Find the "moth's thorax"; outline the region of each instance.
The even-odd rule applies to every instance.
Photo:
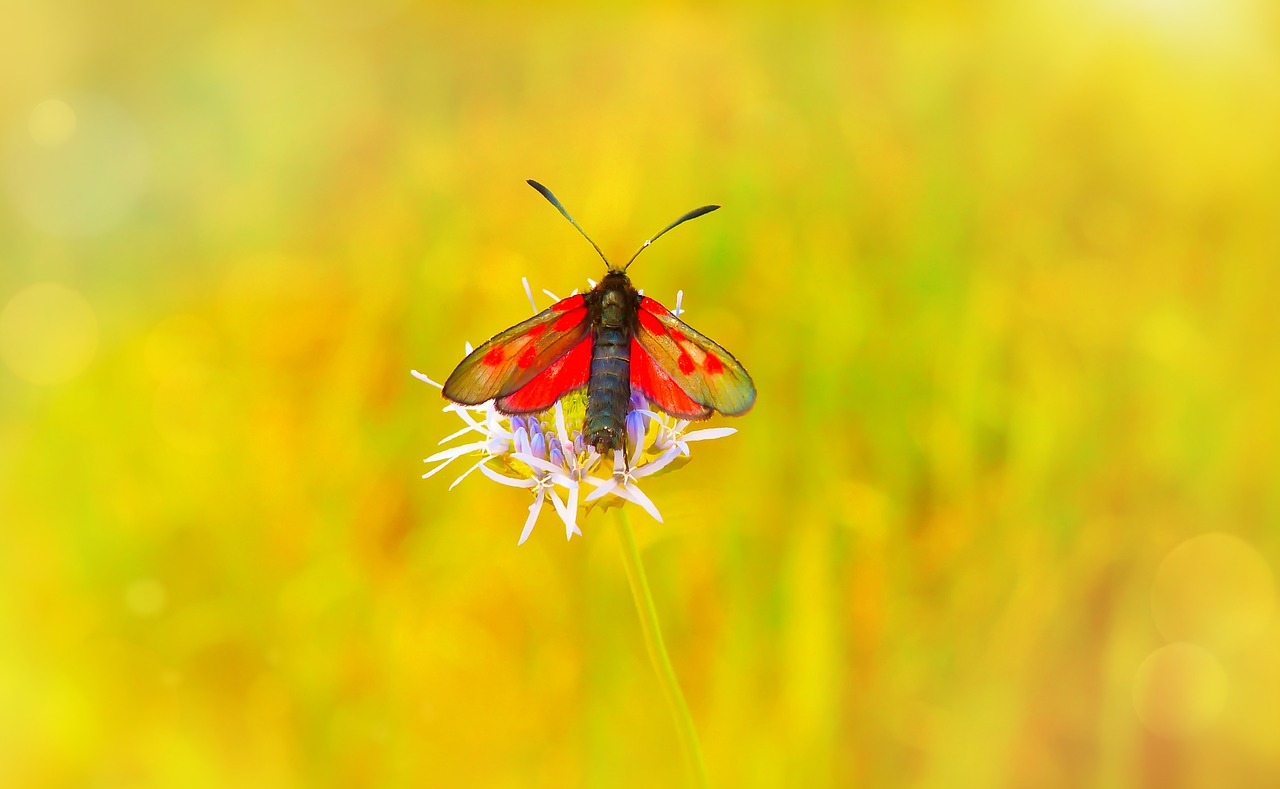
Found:
[[[638,305],[638,295],[624,272],[610,271],[592,292],[596,297],[596,326],[603,327],[623,328],[630,325]]]

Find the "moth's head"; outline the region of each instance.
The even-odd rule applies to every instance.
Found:
[[[597,285],[596,290],[604,294],[604,303],[610,303],[610,299],[616,299],[621,305],[623,298],[623,294],[631,292],[633,288],[627,275],[624,271],[611,268]]]

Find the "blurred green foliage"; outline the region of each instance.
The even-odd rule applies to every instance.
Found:
[[[595,254],[522,180],[542,179],[614,258],[691,206],[717,201],[726,209],[665,238],[632,267],[635,283],[669,304],[683,288],[690,323],[729,347],[751,370],[761,395],[734,437],[701,447],[691,465],[648,486],[667,523],[634,516],[670,646],[717,786],[1260,786],[1280,783],[1280,630],[1274,620],[1280,446],[1276,204],[1280,189],[1280,15],[1251,0],[1113,0],[817,6],[624,4],[606,9],[340,0],[221,4],[0,0],[0,111],[5,199],[0,208],[0,780],[5,786],[656,786],[683,780],[677,739],[644,652],[610,518],[593,515],[569,544],[548,511],[527,545],[515,547],[528,498],[480,479],[420,481],[421,460],[457,424],[408,369],[446,376],[463,350],[528,314],[519,277],[562,294],[601,274]]]

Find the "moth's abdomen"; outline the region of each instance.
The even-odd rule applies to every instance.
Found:
[[[603,454],[615,449],[623,448],[626,412],[630,401],[630,335],[624,327],[604,326],[595,332],[588,387],[588,397],[584,430],[585,442]]]

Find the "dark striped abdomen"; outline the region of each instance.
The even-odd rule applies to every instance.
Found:
[[[625,327],[605,325],[597,329],[594,336],[584,432],[585,442],[603,454],[611,450],[624,448],[625,420],[630,398],[630,337]]]

